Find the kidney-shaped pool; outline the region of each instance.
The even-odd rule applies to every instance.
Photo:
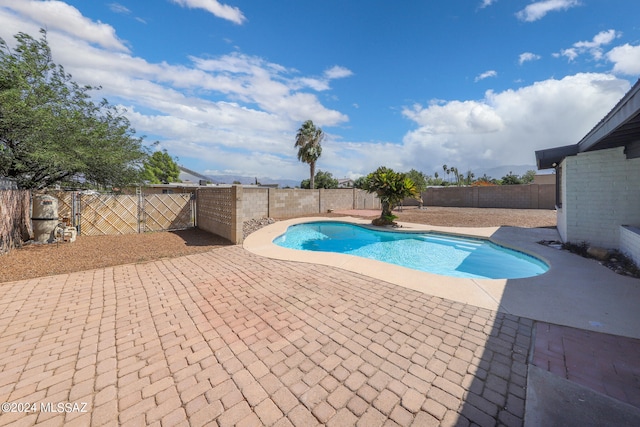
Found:
[[[282,247],[301,250],[331,252],[348,254],[395,264],[417,270],[448,276],[468,278],[510,279],[535,276],[545,273],[549,266],[541,260],[530,255],[503,247],[485,239],[469,238],[430,232],[423,233],[409,232],[379,231],[353,224],[333,222],[310,222],[290,226],[284,234],[276,238],[273,243]]]

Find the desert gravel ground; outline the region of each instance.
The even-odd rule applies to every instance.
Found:
[[[201,252],[210,251],[220,247],[230,245],[228,241],[218,236],[196,229],[171,232],[161,232],[115,236],[79,236],[75,243],[66,243],[42,245],[27,245],[0,256],[0,283],[66,273],[181,256]],[[536,210],[429,207],[425,209],[406,208],[401,212],[397,212],[398,221],[420,223],[441,226],[481,227],[492,226],[511,226],[529,228],[556,226],[556,213],[552,210]],[[251,229],[245,230],[246,234],[263,225],[259,222]],[[337,217],[341,215],[335,214],[327,214],[319,216]]]
[[[486,208],[460,208],[438,207],[427,207],[423,209],[411,208],[404,208],[402,212],[396,212],[399,221],[434,225],[439,226],[464,227],[479,227],[508,226],[530,228],[556,227],[556,210],[528,209],[508,209]]]
[[[231,245],[228,241],[216,235],[197,229],[179,231],[109,236],[79,236],[74,243],[29,244],[0,256],[0,283],[5,282],[93,269],[125,264],[143,262],[165,258],[175,257],[208,251],[222,246]]]

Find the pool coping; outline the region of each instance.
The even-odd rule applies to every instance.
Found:
[[[415,270],[387,263],[346,254],[304,251],[284,248],[274,244],[273,240],[284,233],[289,226],[306,222],[327,221],[345,222],[367,226],[371,225],[370,219],[347,217],[332,218],[322,217],[303,217],[276,222],[249,235],[243,243],[243,248],[255,254],[275,259],[324,265],[343,269],[427,294],[479,307],[557,324],[636,338],[640,338],[640,317],[633,302],[640,301],[640,280],[618,275],[594,261],[569,253],[538,244],[537,241],[560,239],[555,229],[504,227],[471,228],[467,227],[441,227],[422,224],[399,222],[400,227],[391,230],[403,232],[438,232],[468,237],[488,239],[497,244],[535,256],[548,264],[550,268],[546,273],[528,278],[512,279],[483,279],[450,277]]]

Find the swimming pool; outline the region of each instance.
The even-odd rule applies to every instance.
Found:
[[[284,234],[274,239],[273,243],[282,247],[301,250],[343,253],[386,262],[422,271],[448,276],[468,278],[510,279],[529,277],[542,274],[548,270],[548,266],[542,261],[532,256],[500,246],[484,239],[465,238],[451,235],[427,232],[423,233],[379,231],[348,223],[323,221],[304,223],[290,226]]]

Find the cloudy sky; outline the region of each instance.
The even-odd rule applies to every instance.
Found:
[[[402,1],[286,0],[266,1],[244,0],[128,0],[56,1],[0,0],[0,36],[13,46],[15,33],[24,32],[39,38],[38,28],[46,28],[55,63],[62,64],[78,83],[102,86],[96,96],[123,107],[137,134],[167,150],[185,166],[200,172],[301,180],[308,176],[308,166],[296,161],[295,132],[305,120],[312,119],[327,134],[317,167],[339,178],[363,175],[382,165],[403,171],[414,168],[431,175],[446,165],[477,171],[504,165],[535,165],[534,150],[576,143],[614,106],[640,75],[640,2],[627,0],[414,0]]]

